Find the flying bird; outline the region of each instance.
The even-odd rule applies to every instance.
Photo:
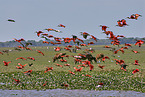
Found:
[[[107,27],[108,29],[109,27],[104,25],[100,25],[101,28],[102,26],[102,31],[106,31]]]
[[[75,67],[74,66],[75,71],[79,71],[79,72],[84,68],[82,67],[78,69]]]
[[[134,74],[140,71],[138,70],[140,69],[136,69],[134,70],[133,70],[132,74]]]
[[[39,50],[36,50],[36,51],[44,56],[44,53]]]
[[[65,26],[63,24],[59,24],[58,27],[61,27],[65,28]]]
[[[102,66],[98,64],[98,67],[102,69],[106,66]]]
[[[11,63],[11,61],[8,62],[4,61],[3,60],[4,66],[8,66],[9,63]]]
[[[16,21],[12,19],[8,19],[9,22],[14,22]]]

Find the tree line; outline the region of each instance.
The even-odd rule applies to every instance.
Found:
[[[69,43],[61,42],[61,44],[56,44],[54,45],[50,43],[49,44],[43,43],[43,40],[36,41],[34,40],[30,40],[26,41],[23,42],[29,42],[33,44],[30,46],[65,46],[69,44],[70,45],[75,45],[77,44],[72,41]],[[90,42],[91,41],[95,43],[91,45],[110,45],[111,41],[112,40],[106,39],[98,39],[97,42],[92,39],[87,39],[82,41],[84,41],[84,44],[86,44]],[[122,38],[119,39],[121,45],[122,44],[128,43],[133,44],[138,40],[143,39],[144,41],[145,38],[139,38],[135,37],[137,38],[129,37],[131,38],[124,38],[126,37]],[[20,46],[20,43],[19,43],[14,40],[10,41],[2,42],[0,42],[0,47],[15,47]],[[55,40],[51,40],[52,42],[57,42]],[[46,40],[49,41],[50,41],[50,40]],[[81,42],[80,43],[81,45]]]

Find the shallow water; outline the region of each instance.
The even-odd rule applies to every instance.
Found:
[[[59,89],[55,89],[49,90],[49,89],[45,91],[29,90],[1,90],[0,88],[0,97],[105,97],[109,96],[122,97],[145,97],[145,93],[143,93],[132,91],[113,91],[115,90],[109,91],[105,90],[101,91],[97,91],[91,90],[93,91],[83,90],[71,90]]]

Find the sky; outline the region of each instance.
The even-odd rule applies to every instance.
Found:
[[[86,32],[94,36],[99,39],[106,39],[107,36],[105,35],[99,26],[100,25],[105,25],[109,27],[107,30],[112,32],[116,35],[123,35],[126,37],[138,37],[142,38],[145,37],[145,0],[0,0],[0,42],[12,41],[14,37],[15,38],[18,39],[23,38],[26,40],[33,40],[38,41],[43,39],[37,36],[35,32],[38,31],[43,31],[44,33],[48,33],[49,35],[53,35],[56,37],[72,37],[72,35],[75,35],[79,37],[77,38],[82,38],[82,36],[79,32]],[[128,25],[130,26],[122,27],[117,27],[117,21],[122,19],[126,19]],[[136,20],[127,19],[126,18],[133,14],[137,14],[135,13],[142,15],[142,17],[140,17]],[[51,28],[62,31],[62,33],[53,32],[53,31],[49,32],[44,29]],[[65,28],[57,27],[60,23],[66,26]],[[13,22],[6,21],[9,19],[13,19],[15,20],[14,24]]]

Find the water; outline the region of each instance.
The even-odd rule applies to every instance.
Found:
[[[116,91],[114,90],[110,91],[106,90],[100,91],[90,90],[92,91],[84,90],[71,90],[59,89],[55,89],[49,90],[49,89],[45,91],[29,90],[1,90],[0,88],[0,97],[109,97],[107,96],[111,97],[109,96],[113,97],[111,96],[116,97],[145,97],[145,93],[136,92],[134,91]]]

